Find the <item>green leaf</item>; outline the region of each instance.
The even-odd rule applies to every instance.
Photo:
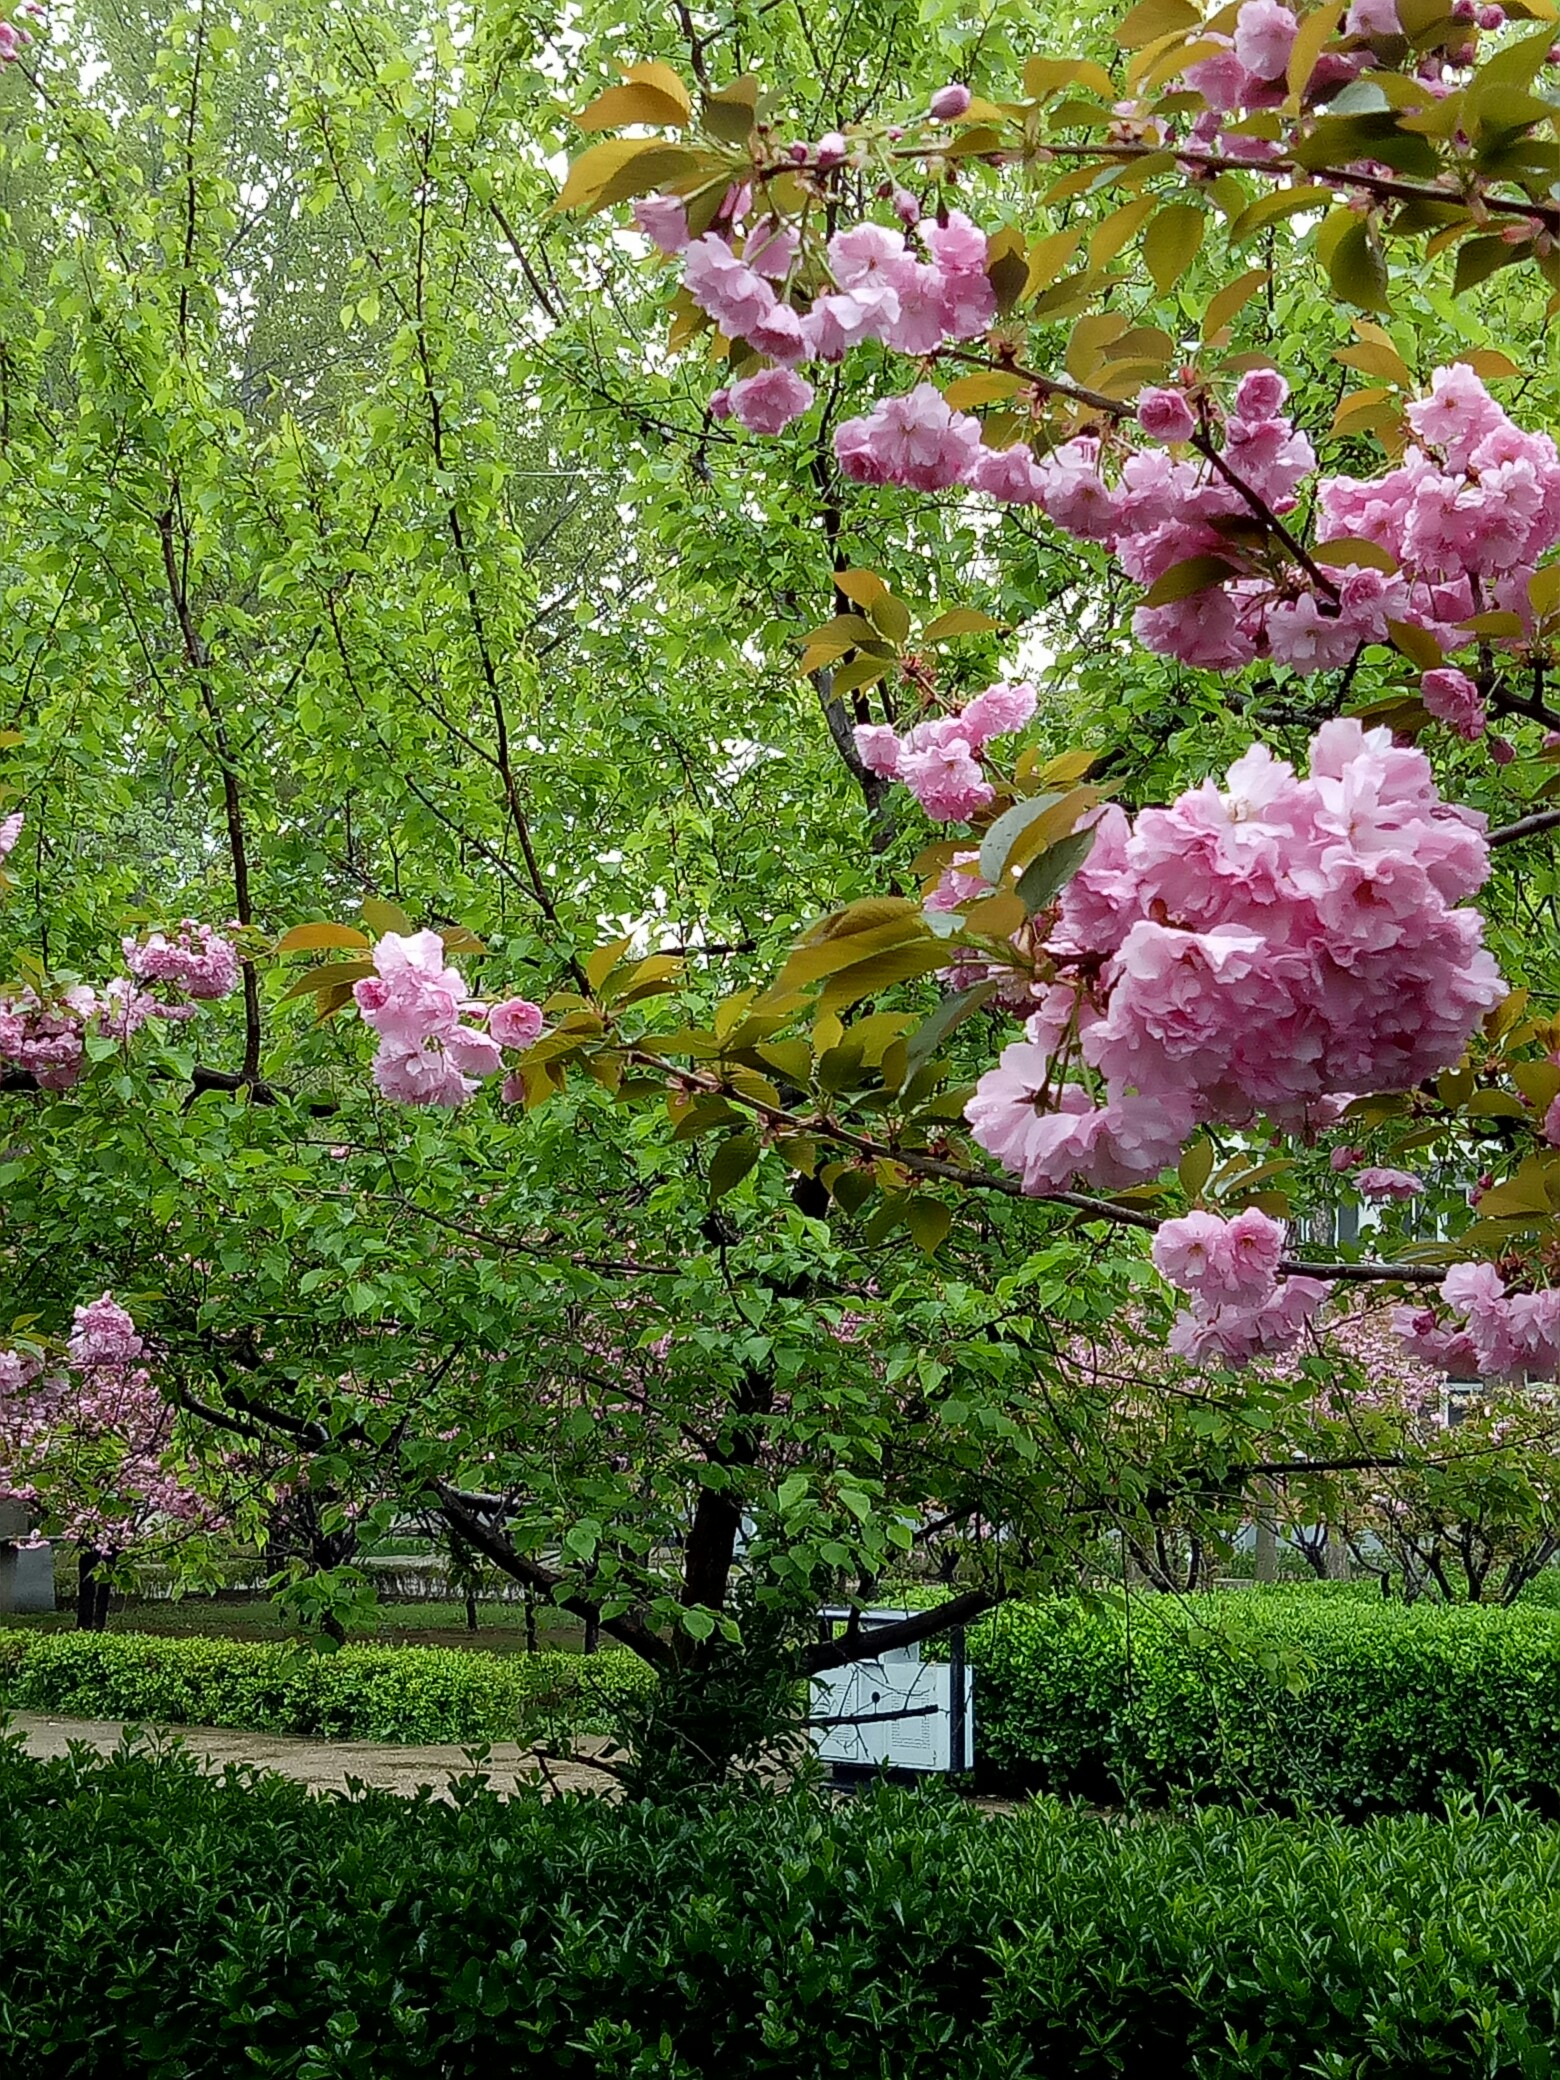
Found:
[[[1095,840],[1096,827],[1090,826],[1062,837],[1035,858],[1017,881],[1017,893],[1029,915],[1034,916],[1052,902],[1065,884],[1085,861]]]
[[[901,1088],[909,1084],[957,1026],[988,1002],[998,987],[998,980],[993,977],[949,998],[918,1027],[907,1043],[905,1076]]]
[[[1017,802],[995,819],[982,838],[978,864],[981,877],[995,889],[1002,890],[1009,856],[1025,829],[1064,797],[1055,793],[1042,793]]]
[[[1153,608],[1177,602],[1218,586],[1237,574],[1235,566],[1218,555],[1203,554],[1183,560],[1167,569],[1145,594],[1144,605]]]
[[[709,1171],[709,1197],[712,1202],[720,1200],[738,1185],[756,1165],[761,1151],[760,1137],[756,1131],[748,1129],[733,1134],[721,1143],[712,1156]]]
[[[1361,308],[1374,311],[1386,311],[1389,307],[1387,264],[1372,223],[1366,218],[1356,218],[1330,248],[1327,260],[1328,276],[1334,290],[1341,298]]]
[[[940,1200],[917,1195],[910,1200],[904,1214],[905,1225],[919,1249],[928,1257],[933,1256],[950,1231],[953,1219],[952,1210]]]

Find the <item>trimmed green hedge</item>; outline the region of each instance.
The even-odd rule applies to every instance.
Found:
[[[1251,1802],[1282,1811],[1311,1808],[1349,1817],[1437,1809],[1448,1790],[1497,1788],[1560,1816],[1560,1618],[1545,1611],[1404,1607],[1350,1597],[1229,1594],[1183,1602],[1167,1598],[1134,1599],[1128,1619],[1064,1603],[1003,1609],[972,1633],[979,1775],[988,1784],[1080,1796],[1093,1802]],[[0,1707],[345,1739],[465,1742],[507,1738],[546,1715],[575,1733],[609,1731],[613,1705],[654,1682],[644,1665],[623,1652],[500,1657],[423,1647],[350,1647],[329,1655],[292,1643],[120,1634],[53,1634],[0,1630]]]
[[[179,1761],[31,1762],[0,1751],[0,2071],[16,2080],[445,2080],[717,2080],[1089,2080],[1102,2075],[1239,2080],[1550,2076],[1560,2058],[1560,1832],[1530,1819],[1408,1819],[1358,1828],[1207,1813],[1177,1823],[1109,1823],[1045,1802],[1010,1818],[984,1818],[941,1798],[881,1794],[830,1812],[797,1797],[694,1811],[494,1797],[467,1783],[448,1805],[376,1794],[312,1797],[279,1780],[209,1782]]]
[[[1449,1789],[1498,1787],[1560,1814],[1560,1621],[1544,1610],[1490,1610],[1323,1598],[1229,1595],[1207,1598],[1134,1600],[1127,1616],[1099,1615],[1065,1604],[1004,1609],[978,1628],[970,1647],[976,1670],[977,1752],[1001,1781],[1109,1802],[1125,1798],[1249,1800],[1280,1810],[1313,1807],[1347,1817],[1435,1809]]]
[[[562,1712],[576,1732],[602,1731],[613,1703],[652,1680],[640,1662],[620,1650],[584,1657],[555,1652],[499,1657],[426,1647],[346,1647],[333,1654],[292,1643],[128,1634],[38,1633],[0,1630],[0,1707],[161,1723],[206,1725],[325,1738],[412,1742],[466,1742],[513,1738],[522,1715]]]

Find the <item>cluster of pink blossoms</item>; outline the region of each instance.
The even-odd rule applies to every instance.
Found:
[[[380,1037],[373,1068],[376,1085],[387,1098],[401,1104],[455,1107],[464,1103],[485,1079],[503,1067],[502,1048],[528,1048],[542,1032],[543,1015],[538,1006],[517,996],[490,1007],[470,998],[460,973],[446,964],[444,943],[436,932],[424,931],[412,935],[386,934],[372,948],[376,974],[354,984],[354,996],[364,1020]],[[506,1100],[520,1095],[512,1077],[503,1087]],[[486,1030],[468,1020],[485,1020]]]
[[[143,984],[163,983],[194,1000],[218,1000],[232,993],[239,984],[239,962],[232,942],[208,925],[186,918],[172,937],[161,931],[153,931],[141,940],[129,935],[121,941],[125,962],[131,977]]]
[[[1433,1308],[1400,1307],[1394,1311],[1393,1324],[1408,1354],[1461,1380],[1479,1378],[1520,1385],[1529,1377],[1549,1381],[1560,1375],[1560,1288],[1508,1295],[1500,1274],[1490,1264],[1464,1263],[1450,1267],[1440,1287],[1441,1298],[1459,1320],[1456,1327],[1448,1327]]]
[[[1329,1284],[1306,1277],[1279,1278],[1284,1231],[1278,1222],[1253,1207],[1228,1220],[1198,1210],[1160,1225],[1151,1249],[1153,1263],[1168,1282],[1191,1296],[1191,1308],[1178,1316],[1170,1334],[1169,1349],[1196,1362],[1219,1361],[1241,1366],[1257,1356],[1282,1352],[1294,1346],[1308,1320],[1331,1291]]]
[[[175,1412],[157,1389],[144,1360],[146,1347],[129,1313],[109,1293],[74,1310],[73,1325],[61,1359],[51,1362],[39,1351],[0,1348],[0,1497],[48,1510],[60,1534],[105,1553],[118,1552],[153,1526],[216,1525],[218,1513],[167,1461]]]
[[[1301,24],[1298,15],[1278,0],[1243,0],[1229,32],[1199,32],[1198,41],[1220,47],[1186,68],[1183,82],[1207,104],[1192,126],[1192,139],[1197,145],[1254,163],[1278,157],[1280,148],[1267,139],[1224,128],[1231,118],[1282,107],[1289,94],[1287,71]],[[1324,51],[1312,68],[1304,91],[1308,104],[1328,100],[1365,70],[1394,61],[1405,34],[1395,0],[1352,0],[1341,26],[1343,36],[1353,41],[1353,49]],[[1494,31],[1506,23],[1505,9],[1493,0],[1454,0],[1447,10],[1453,22],[1466,27],[1469,40],[1453,49],[1429,51],[1420,58],[1416,73],[1435,99],[1451,93],[1456,83],[1448,70],[1474,62],[1477,30]]]
[[[961,211],[923,220],[917,200],[902,188],[893,197],[902,230],[866,221],[837,232],[827,243],[827,282],[805,291],[798,268],[798,233],[769,216],[747,223],[752,193],[744,188],[732,192],[716,228],[691,241],[681,201],[660,195],[634,204],[634,221],[664,252],[681,254],[683,288],[729,339],[742,341],[771,364],[716,393],[710,407],[717,417],[731,416],[755,432],[777,433],[810,407],[814,390],[794,372],[802,362],[839,362],[853,346],[874,340],[916,358],[984,334],[997,316],[996,295],[987,276],[987,237]]]
[[[127,936],[122,943],[128,973],[98,988],[85,984],[72,984],[46,994],[30,985],[0,998],[0,1061],[30,1074],[42,1090],[64,1090],[75,1084],[87,1067],[86,1036],[95,1033],[125,1042],[151,1018],[177,1022],[195,1015],[196,1001],[213,1001],[229,995],[239,984],[239,959],[231,941],[213,928],[187,919],[172,936],[156,931],[143,940]],[[18,814],[0,825],[0,858],[13,846],[22,821]]]
[[[1107,546],[1130,578],[1148,588],[1176,567],[1204,557],[1229,566],[1229,577],[1166,604],[1137,608],[1132,628],[1145,647],[1195,666],[1233,670],[1264,656],[1304,672],[1344,667],[1364,643],[1386,643],[1392,619],[1425,629],[1448,652],[1476,641],[1462,624],[1491,606],[1511,609],[1530,632],[1533,619],[1526,586],[1540,558],[1560,541],[1560,454],[1549,435],[1525,433],[1508,418],[1471,367],[1457,364],[1434,372],[1430,395],[1406,407],[1419,443],[1379,479],[1322,478],[1315,489],[1320,540],[1366,539],[1386,550],[1399,566],[1394,572],[1344,561],[1316,582],[1299,566],[1244,569],[1221,524],[1250,512],[1238,483],[1280,519],[1293,509],[1316,459],[1310,443],[1283,413],[1288,387],[1276,372],[1260,368],[1243,375],[1223,430],[1222,467],[1152,449],[1130,453],[1113,484],[1103,475],[1104,447],[1092,438],[1073,440],[1037,466],[1036,501],[1065,532]],[[1426,673],[1421,689],[1429,711],[1468,739],[1481,733],[1486,718],[1477,687],[1459,670]],[[1177,389],[1158,389],[1141,396],[1138,420],[1151,439],[1173,447],[1197,431],[1190,401]]]
[[[34,39],[24,21],[41,22],[45,17],[45,9],[35,0],[21,0],[15,11],[17,19],[13,21],[0,20],[0,66],[16,63]]]
[[[1454,907],[1481,886],[1489,869],[1482,817],[1442,801],[1423,753],[1394,745],[1390,733],[1343,717],[1324,724],[1313,740],[1308,779],[1258,744],[1232,767],[1223,790],[1211,781],[1131,820],[1113,804],[1098,814],[1093,851],[1063,892],[1042,949],[1050,970],[1025,1033],[980,1080],[965,1113],[976,1140],[1038,1195],[1081,1181],[1110,1188],[1157,1174],[1199,1121],[1243,1125],[1260,1115],[1293,1128],[1329,1124],[1352,1093],[1406,1090],[1457,1062],[1472,1031],[1505,993],[1476,911]],[[1083,1068],[1104,1083],[1103,1107],[1072,1077]]]
[[[933,821],[963,821],[991,803],[995,794],[979,763],[991,739],[1021,729],[1034,715],[1037,695],[1029,682],[997,682],[966,702],[957,713],[928,719],[913,726],[903,737],[888,725],[859,725],[854,732],[857,751],[866,769],[879,777],[900,779]]]

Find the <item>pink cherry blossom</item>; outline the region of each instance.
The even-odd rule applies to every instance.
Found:
[[[768,434],[777,434],[807,411],[813,402],[813,386],[787,368],[777,367],[765,370],[736,382],[730,392],[732,412],[740,424],[752,431]]]
[[[860,724],[854,728],[854,741],[858,755],[868,771],[882,778],[894,778],[898,773],[901,745],[897,733],[887,725]]]
[[[1182,443],[1190,439],[1196,427],[1196,421],[1185,395],[1179,391],[1163,388],[1153,388],[1140,393],[1137,409],[1138,421],[1152,440],[1166,444]]]
[[[1425,673],[1421,679],[1421,695],[1429,712],[1469,741],[1477,739],[1485,730],[1487,719],[1484,702],[1476,683],[1461,671],[1454,668],[1439,668]]]
[[[962,732],[974,750],[979,751],[992,738],[1013,733],[1024,726],[1034,715],[1037,704],[1036,689],[1028,681],[1015,682],[996,682],[972,698],[961,711],[958,719]]]
[[[897,773],[929,816],[940,822],[964,821],[990,802],[994,792],[975,757],[975,748],[967,737],[954,734],[944,725],[921,726],[901,747]]]
[[[543,1031],[544,1017],[539,1005],[520,997],[513,997],[495,1004],[487,1015],[487,1029],[492,1038],[503,1046],[518,1049],[529,1048]]]
[[[963,115],[970,106],[972,98],[969,88],[960,83],[951,83],[937,90],[930,99],[929,112],[933,119],[940,122],[952,121]]]
[[[656,245],[661,252],[669,256],[683,252],[689,244],[689,232],[685,206],[679,197],[664,195],[653,195],[637,199],[632,205],[631,214],[635,226]]]
[[[1276,0],[1245,0],[1236,17],[1234,32],[1234,50],[1242,65],[1260,80],[1278,80],[1284,75],[1299,27],[1296,15]]]
[[[79,1367],[125,1364],[139,1357],[145,1347],[129,1313],[106,1291],[96,1300],[75,1309],[73,1327],[67,1346],[70,1362]]]
[[[1363,1197],[1375,1200],[1402,1200],[1420,1195],[1424,1189],[1423,1180],[1415,1174],[1389,1167],[1371,1166],[1358,1170],[1353,1182]]]
[[[867,482],[890,483],[928,491],[945,489],[961,481],[980,452],[980,425],[972,416],[954,412],[934,385],[923,383],[907,394],[882,400],[865,419],[846,421],[835,433],[836,454],[846,474]]]
[[[732,338],[742,338],[772,311],[777,300],[772,286],[761,274],[737,257],[725,240],[712,232],[690,242],[683,256],[683,283],[693,300]]]
[[[218,1000],[232,993],[239,983],[239,967],[236,952],[230,941],[210,926],[186,919],[172,936],[158,930],[141,940],[126,936],[122,943],[125,964],[133,978],[144,983],[160,982],[168,984],[197,1000]]]

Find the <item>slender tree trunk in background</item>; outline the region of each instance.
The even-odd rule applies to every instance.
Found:
[[[1327,1530],[1325,1552],[1326,1579],[1346,1581],[1352,1578],[1348,1548],[1340,1526],[1329,1526]]]
[[[476,1598],[474,1592],[468,1590],[465,1595],[466,1622],[468,1631],[474,1633],[478,1630],[478,1619]]]
[[[1255,1549],[1254,1572],[1255,1580],[1260,1583],[1275,1583],[1278,1578],[1278,1560],[1276,1530],[1272,1519],[1264,1516],[1257,1519],[1255,1529]]]
[[[109,1588],[96,1576],[100,1556],[90,1548],[82,1548],[78,1555],[77,1629],[98,1632],[105,1630],[108,1607]]]
[[[583,1650],[586,1655],[594,1655],[599,1651],[600,1631],[599,1617],[592,1613],[585,1621]]]
[[[523,1593],[526,1652],[534,1655],[538,1649],[535,1597],[528,1586]]]

